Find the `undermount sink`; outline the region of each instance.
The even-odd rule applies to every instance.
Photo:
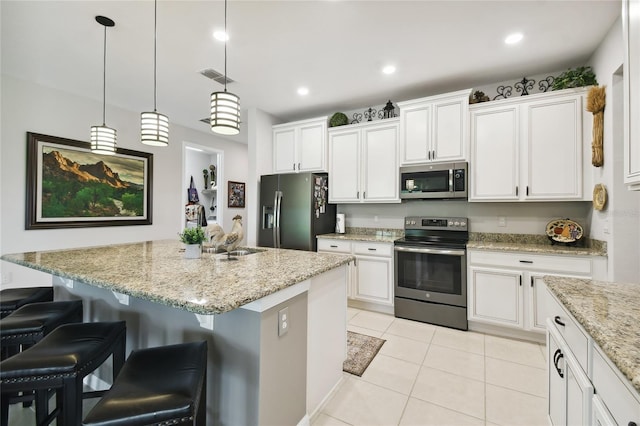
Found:
[[[221,257],[219,258],[231,256],[232,257],[238,257],[247,256],[252,254],[259,253],[265,251],[264,249],[248,248],[239,248],[228,253],[224,250],[217,253],[215,257]]]

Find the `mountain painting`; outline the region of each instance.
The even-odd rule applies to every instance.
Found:
[[[37,134],[29,133],[28,144],[28,194],[27,229],[145,224],[151,224],[150,202],[152,154],[118,148],[115,155],[98,154],[91,152],[87,143]]]
[[[144,161],[127,158],[106,158],[93,154],[56,147],[43,147],[42,158],[42,218],[143,216],[144,212]]]

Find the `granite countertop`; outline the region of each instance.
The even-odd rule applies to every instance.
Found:
[[[563,277],[545,276],[544,280],[549,289],[562,303],[590,335],[608,357],[628,379],[639,393],[640,391],[640,324],[638,320],[640,316],[640,284],[615,283]]]
[[[397,239],[404,236],[404,229],[361,228],[347,227],[346,229],[346,233],[342,234],[334,233],[318,235],[317,238],[324,238],[340,240],[347,240],[371,242],[392,243]]]
[[[184,245],[176,240],[161,240],[87,248],[10,254],[3,255],[1,259],[31,268],[135,297],[153,301],[199,314],[217,314],[229,311],[352,261],[354,256],[268,248],[249,248],[260,252],[240,257],[235,261],[224,260],[227,254],[203,253],[201,259],[184,259]]]
[[[524,234],[501,234],[479,233],[470,233],[470,238],[466,248],[470,249],[504,251],[514,251],[529,252],[543,254],[553,254],[593,256],[607,256],[606,242],[586,238],[577,245],[573,246],[561,244],[552,245],[546,235]]]

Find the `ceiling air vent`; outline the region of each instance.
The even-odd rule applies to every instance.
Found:
[[[202,75],[219,83],[224,85],[225,83],[225,78],[224,74],[217,71],[213,69],[209,68],[210,69],[205,69],[199,72],[202,74]],[[233,80],[227,76],[227,78],[226,83],[229,84],[234,82],[234,80]]]
[[[206,118],[200,119],[199,121],[204,123],[210,125],[210,118],[208,117]]]

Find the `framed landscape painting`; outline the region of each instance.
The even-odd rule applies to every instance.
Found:
[[[27,137],[27,167],[26,210],[25,229],[40,229],[138,225],[148,225],[152,223],[152,184],[153,154],[119,148],[114,155],[96,154],[90,151],[90,143],[28,132]]]

